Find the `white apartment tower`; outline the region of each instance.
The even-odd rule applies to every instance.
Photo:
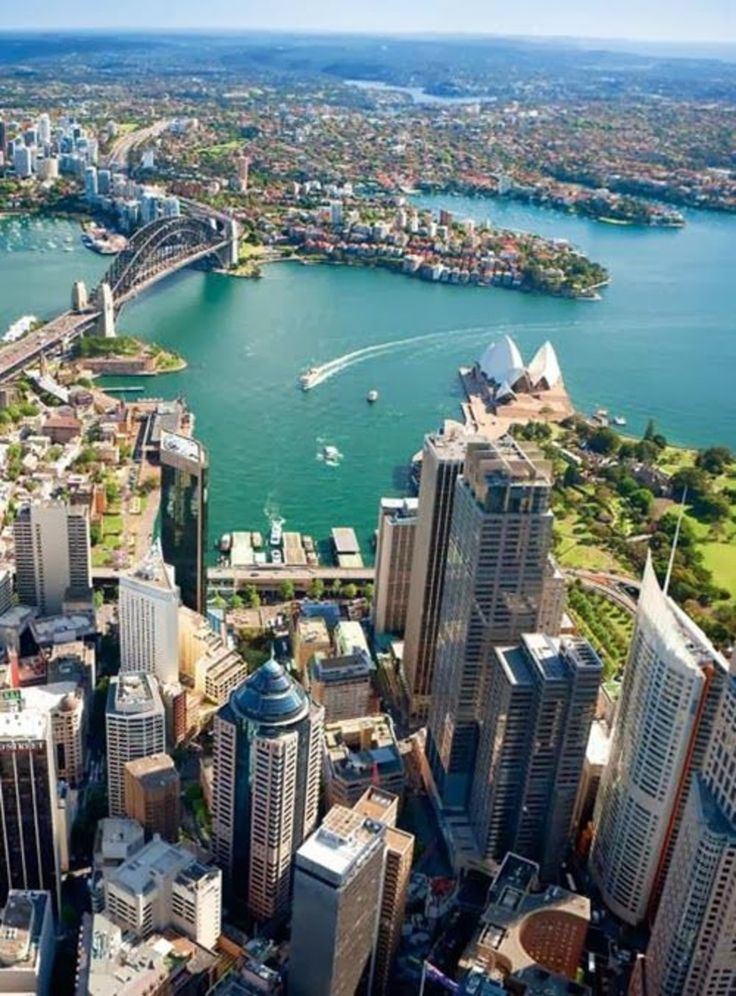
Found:
[[[164,563],[159,543],[155,543],[143,563],[133,571],[120,577],[119,588],[119,610],[121,674],[143,672],[155,675],[163,685],[175,684],[179,678],[179,638],[178,633],[179,611],[179,593],[174,581],[174,569]]]
[[[21,603],[37,607],[42,616],[61,614],[66,599],[78,600],[91,597],[91,570],[88,510],[81,506],[70,506],[60,501],[30,502],[20,508],[14,527],[16,574],[16,590]]]
[[[165,752],[165,709],[155,677],[146,673],[120,675],[111,679],[106,708],[107,762],[109,816],[125,816],[125,795],[124,766],[129,761]]]
[[[712,738],[702,772],[694,777],[648,948],[645,964],[647,991],[660,996],[678,996],[682,993],[696,993],[700,996],[721,996],[736,991],[736,789],[736,676],[731,674],[722,696]]]
[[[649,559],[644,572],[631,648],[625,671],[613,734],[609,761],[601,779],[594,818],[595,829],[591,853],[591,871],[606,904],[616,916],[633,925],[653,918],[675,847],[682,816],[694,777],[700,771],[713,728],[714,715],[727,673],[727,664],[701,631],[661,590]]]
[[[227,887],[233,899],[246,905],[250,914],[261,922],[281,918],[289,909],[292,855],[317,824],[324,710],[311,702],[303,688],[272,657],[235,690],[215,718],[213,829],[215,859],[226,874]]]
[[[380,505],[376,554],[375,587],[373,606],[373,617],[375,632],[403,634],[405,630],[417,518],[418,499],[409,498],[396,499],[383,498]]]

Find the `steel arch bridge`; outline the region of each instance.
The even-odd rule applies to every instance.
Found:
[[[125,300],[167,274],[222,250],[230,243],[230,237],[204,218],[192,216],[179,216],[156,220],[139,229],[130,239],[125,249],[120,252],[102,279],[110,287],[116,308],[122,306]]]

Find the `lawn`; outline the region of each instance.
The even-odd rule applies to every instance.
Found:
[[[558,509],[555,513],[555,541],[556,558],[562,567],[592,570],[611,571],[621,570],[621,566],[613,555],[601,546],[574,511],[563,514]]]
[[[732,597],[736,597],[736,537],[732,534],[730,542],[703,542],[700,548],[704,556],[704,566],[712,572],[714,583],[730,592]]]

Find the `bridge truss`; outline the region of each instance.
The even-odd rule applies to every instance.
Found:
[[[102,280],[109,284],[116,306],[121,305],[125,299],[166,273],[171,272],[197,260],[219,251],[227,245],[228,238],[204,218],[188,216],[158,219],[139,229],[130,239],[126,248],[118,254]]]

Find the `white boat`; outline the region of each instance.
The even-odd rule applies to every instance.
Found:
[[[614,416],[612,420],[613,424],[619,427],[626,426],[627,422],[626,418],[622,416]]]
[[[370,404],[374,403],[378,400],[379,396],[378,391],[373,389],[368,392],[366,399]]]
[[[283,564],[283,559],[281,551],[278,547],[271,550],[271,560],[273,564],[277,564],[279,565]]]
[[[318,381],[319,373],[318,369],[314,367],[310,367],[305,372],[300,375],[299,382],[302,390],[307,391],[314,387]]]
[[[272,547],[276,547],[280,545],[282,537],[282,524],[280,520],[274,520],[272,523],[269,541]]]
[[[342,453],[335,446],[329,445],[325,445],[322,452],[323,458],[325,463],[330,466],[338,466],[342,458]]]

